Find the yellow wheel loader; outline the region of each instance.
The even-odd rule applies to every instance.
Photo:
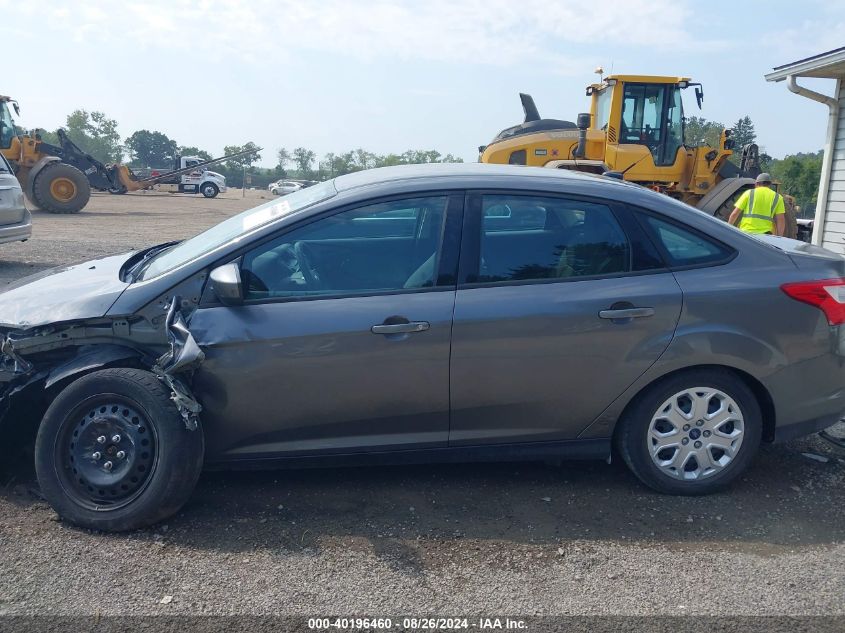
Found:
[[[735,201],[743,191],[754,186],[754,179],[760,172],[757,145],[743,147],[741,166],[737,168],[728,158],[733,154],[733,141],[730,130],[723,130],[718,147],[685,145],[684,136],[684,116],[682,92],[692,87],[700,109],[704,95],[701,84],[691,82],[689,78],[639,75],[612,75],[586,88],[586,95],[591,98],[590,112],[579,114],[576,122],[541,118],[531,95],[520,94],[525,116],[524,122],[501,131],[488,145],[479,147],[479,162],[550,167],[605,174],[646,186],[696,207],[704,212],[727,220]],[[795,238],[797,231],[792,199],[785,196],[787,203],[787,236]]]
[[[53,213],[77,213],[89,202],[91,189],[87,176],[79,169],[64,161],[56,151],[60,149],[43,142],[38,135],[33,136],[20,132],[15,123],[11,113],[11,107],[19,114],[18,104],[9,97],[0,96],[0,152],[11,164],[26,195],[33,204],[46,211]]]
[[[26,195],[35,206],[52,213],[77,213],[88,203],[92,189],[118,194],[152,188],[157,185],[167,186],[179,193],[200,193],[206,197],[214,197],[221,191],[225,191],[225,180],[222,175],[206,170],[208,165],[259,152],[260,147],[209,160],[191,157],[178,157],[173,170],[146,178],[139,178],[125,165],[117,163],[106,166],[74,143],[62,128],[57,131],[59,146],[52,145],[42,140],[39,134],[25,134],[16,125],[12,116],[10,106],[19,114],[19,105],[9,97],[0,95],[0,151],[11,163]]]

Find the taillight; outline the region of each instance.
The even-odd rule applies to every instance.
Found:
[[[787,295],[796,300],[809,304],[822,310],[825,314],[830,325],[840,325],[845,323],[845,277],[836,279],[831,279],[783,284],[781,288]]]

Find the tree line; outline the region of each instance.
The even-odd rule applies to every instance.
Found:
[[[258,145],[251,141],[239,145],[225,145],[222,156],[245,152],[249,153],[216,164],[210,167],[226,176],[228,186],[242,187],[246,175],[250,187],[265,187],[274,181],[283,178],[310,180],[321,180],[369,168],[405,164],[462,162],[461,158],[449,154],[443,155],[435,150],[408,150],[400,154],[376,154],[360,148],[344,152],[330,152],[321,157],[308,148],[298,147],[291,150],[280,148],[276,153],[276,165],[268,169],[256,165],[262,158]],[[213,157],[210,152],[194,146],[184,146],[160,131],[137,130],[123,140],[117,129],[119,123],[102,112],[78,109],[67,116],[65,128],[69,138],[83,150],[105,164],[126,161],[131,168],[171,168],[177,156],[197,156],[209,161]],[[46,143],[59,144],[56,132],[42,131],[41,136]]]
[[[782,160],[771,157],[761,146],[760,155],[760,170],[770,173],[779,186],[780,192],[793,196],[796,200],[796,205],[800,208],[799,215],[803,217],[814,217],[823,155],[823,150],[813,153],[800,153],[785,156]],[[692,146],[703,145],[718,147],[722,130],[727,127],[721,123],[694,116],[687,118],[685,126],[685,143]],[[752,119],[748,116],[743,116],[730,127],[735,144],[734,154],[730,157],[731,161],[738,165],[741,157],[741,150],[745,145],[758,142]]]
[[[460,158],[433,150],[408,150],[401,153],[376,154],[360,148],[343,152],[329,152],[320,157],[312,150],[302,147],[277,149],[275,166],[270,168],[257,167],[262,155],[252,141],[224,146],[223,156],[249,150],[254,152],[213,165],[213,169],[225,175],[229,186],[243,187],[244,176],[249,176],[250,186],[265,187],[271,182],[283,178],[321,180],[370,168],[395,165],[444,162],[461,162]],[[65,127],[70,139],[101,162],[108,164],[128,159],[130,167],[147,167],[164,168],[172,166],[175,157],[181,155],[199,156],[205,159],[213,158],[209,152],[194,146],[184,146],[160,131],[138,130],[124,139],[119,134],[117,121],[100,112],[77,109],[67,116]],[[760,149],[761,168],[771,173],[780,186],[782,192],[794,196],[803,216],[810,217],[814,214],[823,152],[797,154],[775,159]],[[691,146],[706,144],[718,148],[721,133],[726,127],[723,123],[693,116],[685,121],[685,143]],[[738,165],[742,146],[758,141],[753,122],[749,116],[743,116],[730,127],[737,151],[730,159]],[[56,132],[42,132],[42,138],[49,143],[58,144]]]

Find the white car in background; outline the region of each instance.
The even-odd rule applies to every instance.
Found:
[[[10,165],[2,155],[0,155],[0,243],[20,241],[25,241],[31,237],[32,227],[32,220],[30,212],[26,209],[22,189]]]
[[[277,181],[269,185],[269,190],[272,194],[281,196],[289,194],[299,190],[303,187],[302,184],[291,181]]]

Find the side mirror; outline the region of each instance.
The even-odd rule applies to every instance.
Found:
[[[233,262],[218,267],[212,270],[209,277],[214,292],[220,302],[227,306],[234,306],[243,304],[243,288],[240,273],[239,265]]]

